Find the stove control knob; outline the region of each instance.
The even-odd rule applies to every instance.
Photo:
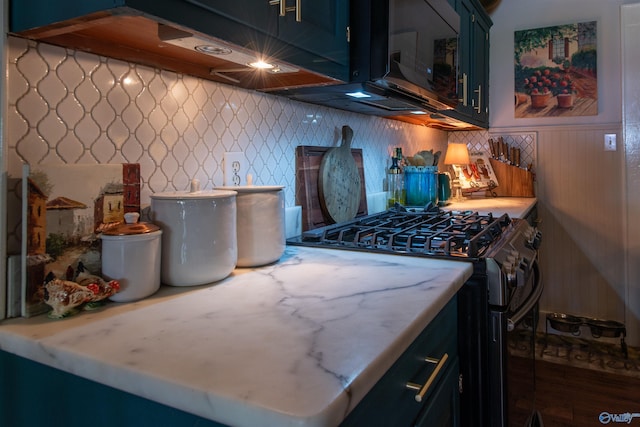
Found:
[[[507,286],[512,288],[517,286],[517,277],[513,263],[507,260],[503,263],[502,268],[503,273],[506,281]]]
[[[540,231],[533,229],[533,233],[529,236],[527,238],[526,246],[532,249],[536,250],[540,247],[542,235]]]
[[[532,226],[528,226],[524,231],[523,233],[526,239],[529,240],[532,238],[535,231],[533,227]]]
[[[542,237],[542,233],[539,231],[537,229],[535,234],[534,241],[534,249],[538,250],[537,249],[540,247]]]
[[[513,288],[517,287],[518,283],[517,277],[516,273],[512,270],[507,276],[507,285],[512,288]]]

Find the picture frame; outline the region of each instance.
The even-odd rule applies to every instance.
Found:
[[[60,165],[24,165],[22,181],[22,271],[27,273],[21,275],[21,314],[24,318],[44,313],[49,310],[43,299],[45,278],[51,274],[58,279],[71,280],[80,261],[92,274],[101,275],[101,242],[99,237],[102,232],[124,222],[124,212],[140,212],[140,164],[64,164]]]
[[[597,21],[589,21],[562,25],[515,31],[514,36],[514,118],[531,118],[581,116],[598,115],[597,54]]]
[[[479,191],[484,191],[492,189],[499,185],[496,175],[491,165],[488,153],[481,151],[469,151],[470,163],[467,165],[452,165],[455,173],[460,181],[460,187],[463,193],[467,193]]]

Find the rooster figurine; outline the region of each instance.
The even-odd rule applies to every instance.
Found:
[[[92,310],[104,304],[103,300],[113,295],[119,291],[120,285],[118,281],[116,280],[107,281],[102,278],[87,271],[81,260],[76,269],[75,282],[82,286],[96,285],[99,290],[93,297],[91,301],[85,306],[85,310]]]
[[[47,315],[51,318],[58,319],[66,317],[77,312],[77,307],[92,300],[99,291],[98,285],[94,284],[87,286],[82,286],[74,282],[55,278],[55,276],[50,272],[45,279],[44,290],[44,302],[48,305],[52,307],[52,311]]]

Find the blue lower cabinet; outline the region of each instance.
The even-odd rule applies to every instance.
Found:
[[[451,363],[450,367],[444,372],[440,385],[435,391],[416,421],[414,426],[421,427],[448,426],[460,426],[460,403],[459,380],[459,363],[456,357]]]
[[[223,427],[223,425],[116,389],[93,382],[38,363],[33,362],[0,350],[0,426],[15,427],[88,427]]]
[[[459,426],[460,399],[459,388],[459,367],[457,345],[457,301],[455,297],[448,304],[411,345],[352,412],[343,423],[342,427],[370,426],[391,427],[415,426],[442,427]],[[427,383],[426,391],[419,402],[415,399],[420,390]]]

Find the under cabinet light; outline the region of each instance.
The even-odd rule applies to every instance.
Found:
[[[198,45],[194,47],[194,50],[203,53],[210,55],[218,56],[229,55],[233,53],[232,49],[224,48],[207,44],[203,45]]]
[[[169,44],[212,56],[246,67],[246,71],[255,70],[261,70],[270,73],[290,73],[299,72],[298,68],[282,63],[267,60],[261,55],[248,49],[229,44],[214,38],[207,38],[165,25],[159,23],[158,30],[158,35],[161,41]],[[225,72],[221,70],[216,70],[216,73]]]
[[[262,60],[258,60],[247,64],[249,66],[253,68],[260,69],[264,69],[269,70],[275,68],[273,64],[266,62]]]
[[[365,98],[369,98],[372,96],[370,95],[360,91],[357,92],[354,92],[346,93],[346,95],[357,99]]]

